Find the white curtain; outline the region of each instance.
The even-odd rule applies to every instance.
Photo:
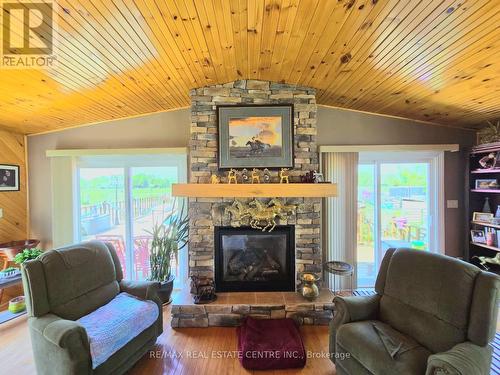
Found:
[[[330,181],[337,184],[338,194],[336,198],[326,198],[324,203],[323,226],[324,237],[323,242],[325,261],[343,261],[352,265],[355,269],[353,280],[353,288],[356,288],[356,262],[357,232],[357,204],[358,164],[359,154],[356,152],[327,152],[322,154],[322,170],[326,181]],[[350,287],[349,277],[337,277],[337,289],[341,279],[340,286],[343,290]],[[325,272],[326,282],[330,288],[333,288],[333,276]]]

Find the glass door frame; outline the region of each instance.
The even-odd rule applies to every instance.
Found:
[[[444,213],[444,152],[440,151],[423,151],[405,152],[397,151],[371,152],[359,152],[359,165],[374,165],[374,193],[375,197],[374,218],[374,257],[376,273],[378,273],[379,267],[384,255],[382,243],[381,194],[381,164],[390,164],[425,163],[429,165],[428,182],[428,205],[427,205],[429,220],[428,224],[429,246],[429,252],[444,254],[445,248],[444,224],[445,226]]]
[[[134,258],[133,222],[132,207],[133,194],[131,190],[132,182],[131,169],[142,167],[177,167],[177,183],[185,183],[187,180],[187,153],[161,154],[151,153],[153,154],[95,155],[91,155],[79,157],[76,161],[75,165],[76,169],[75,178],[75,197],[74,201],[75,207],[73,210],[75,227],[74,234],[74,242],[81,243],[81,221],[80,208],[81,204],[80,185],[80,169],[85,168],[123,168],[124,172],[125,218],[125,230],[126,274],[124,278],[133,280]],[[188,246],[179,253],[179,279],[181,286],[188,280]]]

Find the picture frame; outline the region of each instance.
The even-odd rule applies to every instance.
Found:
[[[498,184],[497,179],[477,179],[475,182],[475,189],[488,189],[497,188],[498,186]]]
[[[17,165],[4,164],[0,164],[0,192],[11,192],[20,190],[20,167]]]
[[[492,213],[474,212],[473,211],[473,216],[472,221],[476,222],[480,222],[489,223],[493,220],[494,216]]]
[[[288,168],[293,169],[294,165],[294,110],[292,104],[278,104],[274,105],[221,105],[216,107],[218,130],[218,166],[220,170],[251,168],[262,168],[273,169]]]
[[[471,230],[471,239],[473,243],[477,243],[484,244],[486,243],[486,236],[484,231],[482,230]]]

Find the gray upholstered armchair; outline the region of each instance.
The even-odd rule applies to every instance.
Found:
[[[401,249],[389,249],[383,259],[376,283],[376,295],[363,297],[335,297],[336,314],[330,326],[330,352],[337,369],[337,374],[366,375],[411,375],[415,374],[489,375],[492,350],[489,344],[494,336],[496,327],[499,278],[472,265],[453,258],[417,250]]]
[[[151,348],[162,331],[162,306],[157,296],[158,282],[129,282],[122,280],[123,276],[117,255],[111,244],[93,241],[47,252],[35,260],[29,261],[23,264],[22,271],[29,318],[28,320],[35,361],[38,374],[78,375],[82,374],[122,374]]]

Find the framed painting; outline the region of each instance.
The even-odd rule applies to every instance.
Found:
[[[15,165],[8,165],[0,164],[0,192],[15,191],[20,191],[20,183],[19,166]]]
[[[220,169],[239,168],[293,168],[293,105],[251,105],[247,106],[217,106],[217,116],[219,131],[219,140],[218,161]]]

